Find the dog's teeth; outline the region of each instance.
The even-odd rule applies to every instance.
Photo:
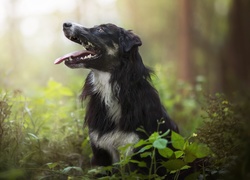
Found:
[[[89,42],[88,43],[87,45],[89,46],[93,46],[93,44]]]
[[[71,62],[73,60],[71,56],[69,59]]]
[[[85,58],[81,57],[80,59],[83,60]]]
[[[84,57],[83,59],[88,59],[92,58],[92,55],[90,53],[89,55]],[[82,59],[82,58],[81,57],[81,59]]]

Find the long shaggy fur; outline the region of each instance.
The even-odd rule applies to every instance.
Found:
[[[178,127],[170,118],[161,103],[157,92],[150,82],[150,74],[152,71],[145,66],[139,53],[138,48],[141,44],[140,38],[131,32],[123,29],[112,24],[107,24],[88,29],[76,24],[65,24],[64,29],[65,35],[75,41],[78,39],[81,42],[88,41],[96,47],[91,49],[99,48],[101,53],[100,58],[88,61],[83,61],[81,65],[78,61],[78,64],[73,64],[73,61],[64,63],[70,67],[82,67],[91,69],[86,79],[81,95],[81,100],[88,100],[86,112],[85,122],[89,129],[90,138],[93,154],[92,165],[106,166],[119,161],[118,147],[130,143],[136,143],[141,139],[145,139],[152,133],[158,130],[164,132],[170,129],[171,130],[178,132]],[[148,134],[136,130],[141,126]],[[164,124],[158,125],[158,120],[163,120]],[[136,150],[128,150],[128,154]]]

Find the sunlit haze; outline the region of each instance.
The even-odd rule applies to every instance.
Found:
[[[30,37],[36,35],[37,32],[41,33],[42,26],[48,23],[49,19],[45,16],[51,15],[55,15],[59,13],[64,14],[58,17],[58,23],[68,20],[80,20],[76,19],[75,10],[80,8],[81,18],[87,25],[93,25],[102,21],[106,21],[108,20],[113,21],[117,21],[118,16],[116,11],[114,7],[115,5],[115,0],[101,0],[85,1],[59,0],[47,0],[39,1],[27,0],[23,0],[15,1],[11,2],[7,0],[2,0],[0,3],[0,25],[1,27],[0,32],[6,31],[5,25],[9,18],[16,19],[20,19],[19,26],[21,33],[25,36]],[[80,6],[78,8],[75,6]]]

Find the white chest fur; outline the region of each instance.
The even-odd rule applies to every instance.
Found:
[[[92,84],[94,87],[93,91],[99,93],[106,106],[108,113],[112,120],[117,122],[121,116],[121,107],[116,97],[114,96],[112,87],[110,81],[111,74],[107,72],[103,72],[95,70],[92,70]],[[115,89],[119,91],[119,89],[118,84],[117,87]]]
[[[130,133],[128,133],[116,130],[105,134],[99,137],[97,132],[95,131],[91,132],[90,135],[90,140],[98,147],[104,149],[108,151],[112,157],[112,162],[115,163],[119,161],[119,153],[118,148],[125,145],[130,144],[134,144],[139,141],[139,136],[132,132]],[[124,156],[129,155],[133,152],[131,148],[128,148],[125,153]]]
[[[118,123],[121,116],[121,107],[119,103],[117,98],[115,96],[113,91],[115,89],[116,93],[119,93],[119,87],[117,84],[115,88],[113,88],[110,82],[111,74],[107,72],[103,72],[95,70],[92,70],[91,75],[91,82],[94,88],[93,90],[95,93],[99,93],[103,102],[105,103],[106,109],[108,111],[108,115],[113,121]],[[136,143],[139,139],[138,135],[132,132],[128,133],[126,132],[120,131],[117,129],[114,130],[101,136],[100,137],[97,131],[94,131],[90,133],[90,141],[98,147],[106,150],[111,154],[113,163],[118,162],[119,160],[119,156],[118,147],[123,146],[127,144],[132,144]],[[132,149],[128,149],[126,153],[127,155],[132,153]]]

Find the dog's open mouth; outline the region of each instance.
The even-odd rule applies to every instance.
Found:
[[[54,62],[54,64],[59,64],[63,62],[65,62],[66,65],[70,67],[76,67],[79,65],[83,64],[87,61],[99,58],[101,56],[101,52],[97,47],[87,40],[86,39],[82,40],[79,38],[72,36],[67,36],[66,34],[66,37],[72,41],[82,45],[84,49],[80,51],[77,51],[69,53],[61,57],[57,58]]]

